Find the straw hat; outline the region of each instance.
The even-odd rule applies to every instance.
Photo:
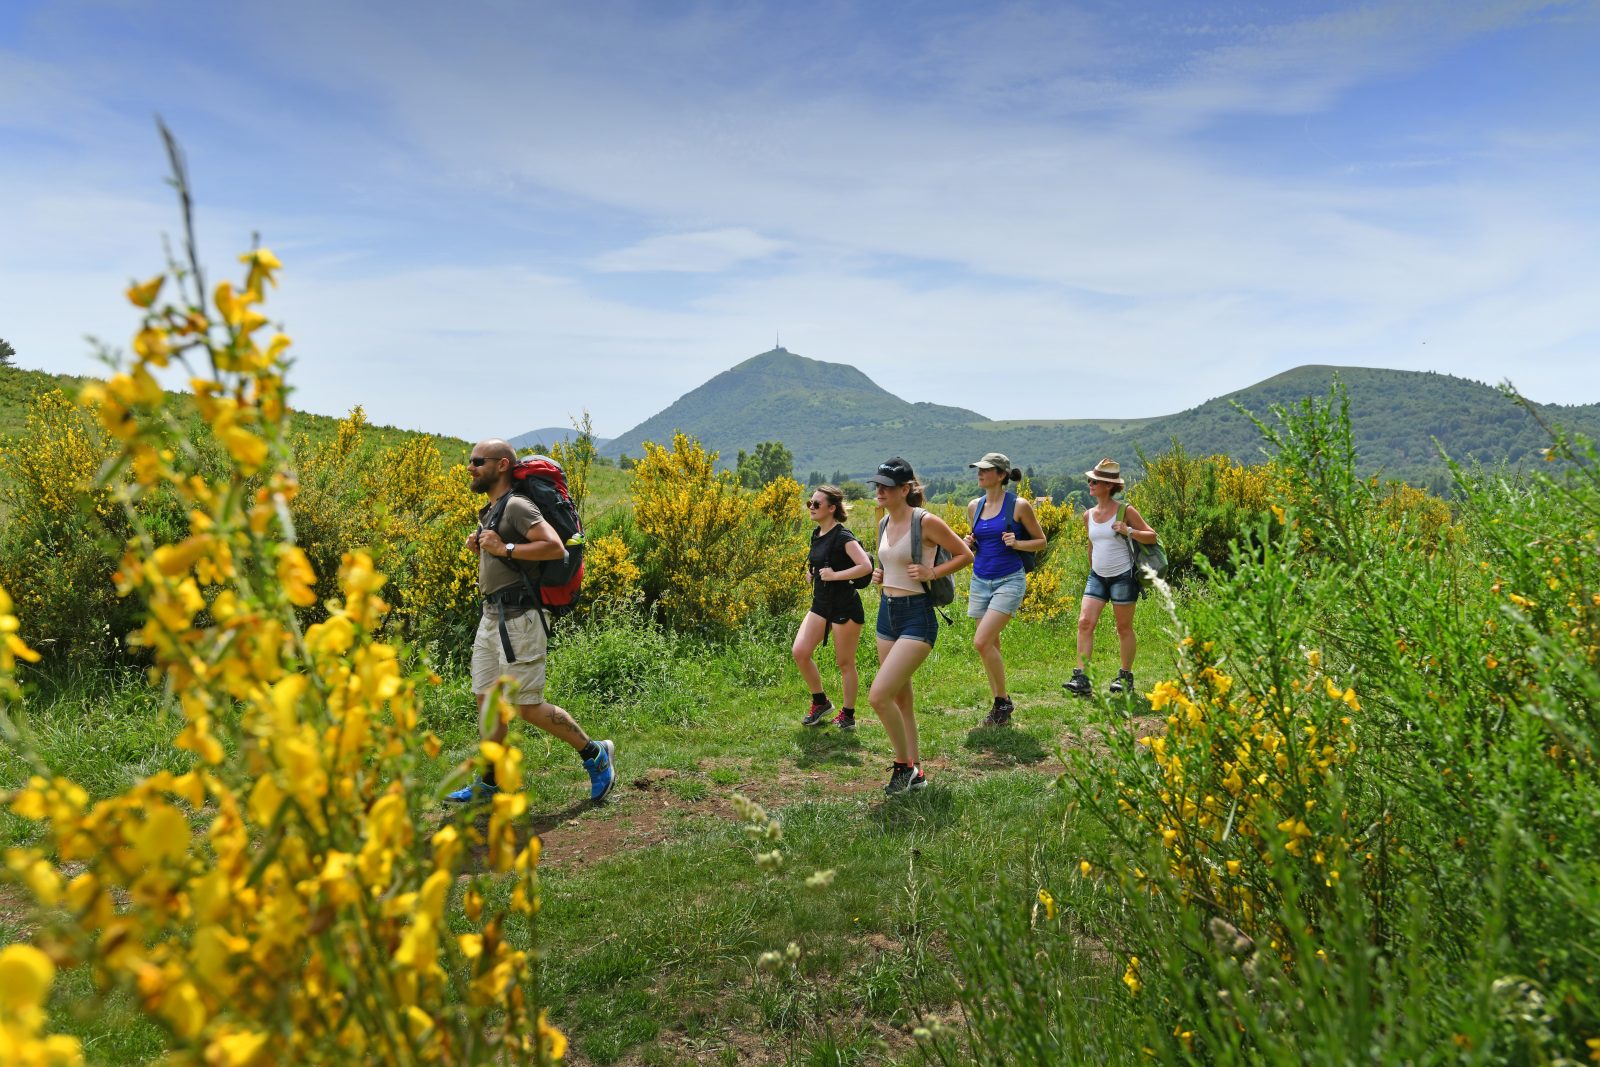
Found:
[[[1120,466],[1116,461],[1109,458],[1104,458],[1096,464],[1094,468],[1086,472],[1086,476],[1091,479],[1122,487],[1125,483],[1120,472]]]

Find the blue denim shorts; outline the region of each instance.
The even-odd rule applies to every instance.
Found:
[[[968,616],[975,619],[982,618],[990,609],[1015,617],[1026,594],[1026,583],[1025,572],[1019,569],[1011,574],[994,579],[986,579],[973,575],[970,582],[968,610]]]
[[[911,639],[925,642],[931,646],[935,644],[937,633],[937,617],[929,597],[923,593],[911,596],[896,596],[884,595],[880,597],[876,626],[877,637],[887,640]]]
[[[1132,568],[1122,574],[1114,577],[1103,577],[1090,570],[1083,597],[1107,601],[1116,604],[1131,604],[1137,600],[1141,592],[1141,586]]]

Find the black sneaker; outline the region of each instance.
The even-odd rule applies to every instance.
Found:
[[[912,769],[912,772],[907,781],[905,787],[906,792],[922,790],[928,786],[928,782],[919,766]]]
[[[1088,696],[1092,694],[1092,686],[1086,674],[1081,668],[1076,668],[1068,681],[1063,683],[1063,688],[1075,695]]]
[[[842,731],[854,731],[856,728],[856,718],[853,711],[845,710],[841,710],[832,721],[832,724],[836,726]]]
[[[802,725],[808,727],[821,725],[829,714],[834,710],[832,703],[826,699],[821,703],[812,703],[808,712],[802,720]]]
[[[1114,694],[1133,693],[1135,689],[1134,678],[1130,670],[1120,670],[1117,676],[1109,687],[1109,693]]]
[[[983,722],[983,726],[1004,726],[1009,724],[1014,708],[1013,702],[1008,697],[996,697],[992,709]]]
[[[892,765],[890,781],[884,786],[884,793],[891,796],[905,792],[915,772],[913,767],[895,761]]]

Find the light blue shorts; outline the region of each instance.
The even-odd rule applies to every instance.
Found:
[[[981,618],[990,610],[1001,612],[1009,616],[1016,616],[1026,594],[1026,580],[1024,571],[1020,569],[1010,574],[993,580],[973,576],[970,581],[968,614],[969,618]]]

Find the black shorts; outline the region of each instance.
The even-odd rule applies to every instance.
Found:
[[[859,595],[855,594],[847,598],[837,597],[824,598],[814,597],[809,611],[823,618],[828,622],[835,625],[849,623],[864,624],[864,611]]]

